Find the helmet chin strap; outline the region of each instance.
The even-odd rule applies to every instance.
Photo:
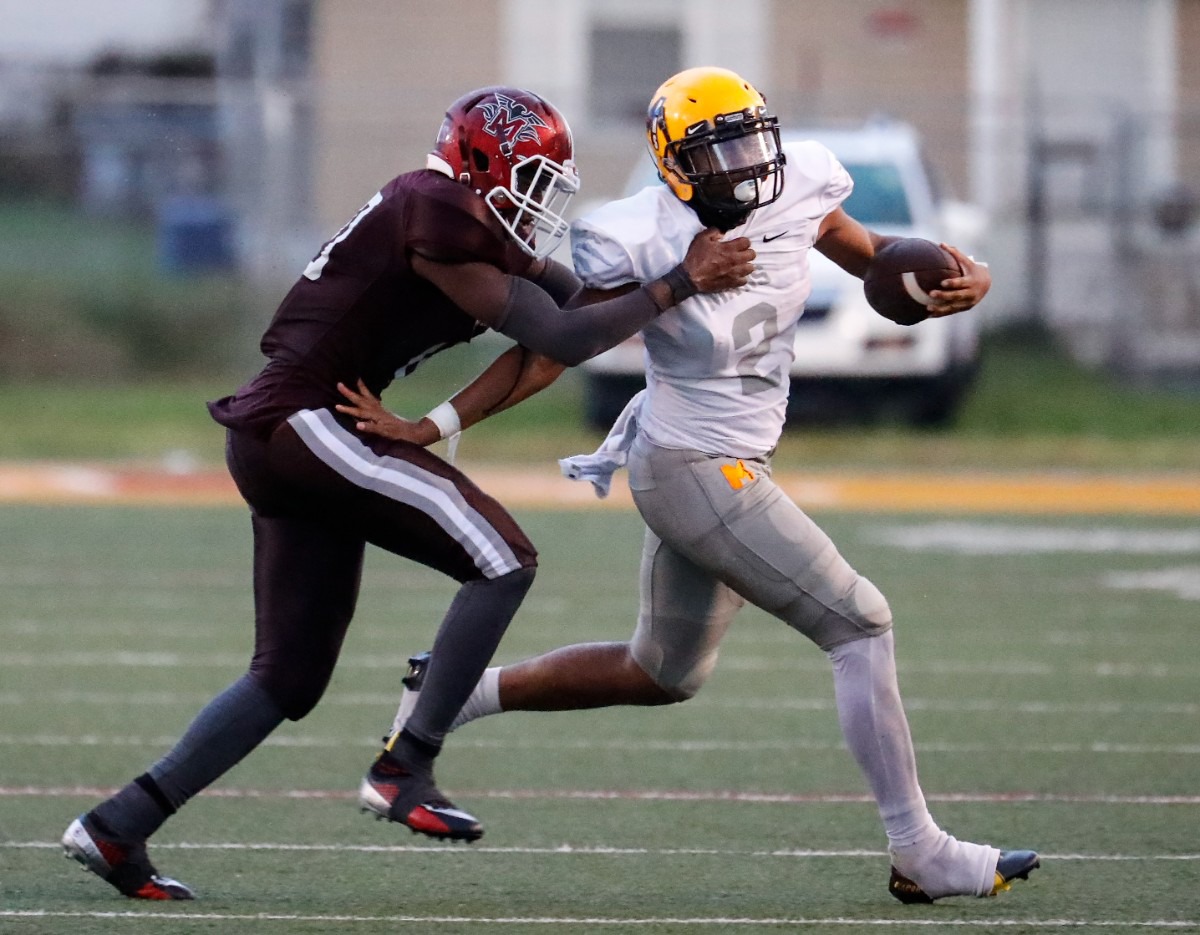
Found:
[[[745,223],[753,210],[753,205],[737,210],[715,208],[705,205],[694,198],[686,203],[691,207],[705,227],[714,227],[724,233]]]

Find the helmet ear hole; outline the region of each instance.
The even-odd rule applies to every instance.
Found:
[[[489,161],[488,156],[478,148],[472,148],[471,154],[474,167],[476,172],[485,173],[488,171]]]

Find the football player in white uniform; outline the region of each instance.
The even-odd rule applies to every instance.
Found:
[[[840,208],[854,183],[833,154],[816,141],[781,147],[777,121],[758,92],[740,76],[719,68],[696,68],[674,75],[654,95],[647,117],[648,144],[664,184],[603,206],[572,225],[573,261],[583,287],[575,302],[584,303],[654,280],[678,265],[694,237],[706,229],[752,241],[757,267],[746,286],[725,292],[693,295],[644,328],[648,388],[633,400],[598,453],[563,461],[567,475],[592,480],[603,494],[614,468],[627,466],[633,498],[646,524],[638,623],[629,642],[579,644],[487,672],[455,724],[502,711],[579,709],[622,704],[649,705],[680,702],[694,696],[716,664],[719,643],[738,608],[747,600],[783,620],[826,652],[832,664],[842,734],[874,792],[887,836],[892,865],[888,891],[906,903],[957,895],[990,896],[1038,866],[1038,854],[959,841],[939,828],[926,807],[896,677],[891,612],[882,593],[848,564],[829,537],[772,482],[769,459],[784,426],[794,332],[810,291],[808,253],[814,247],[860,278],[886,238],[869,231]],[[554,379],[563,368],[529,360],[505,375],[491,369],[452,400],[464,427],[526,397]],[[987,268],[949,246],[963,271],[932,294],[931,315],[959,313],[979,303],[991,285]],[[389,416],[369,394],[346,391],[345,411],[364,419],[363,427],[428,442],[428,427]],[[418,692],[425,656],[415,656],[393,732],[402,726]]]

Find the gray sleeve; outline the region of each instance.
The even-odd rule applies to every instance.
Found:
[[[583,283],[571,268],[553,260],[548,260],[545,268],[540,276],[530,280],[550,294],[557,304],[561,307],[583,287]]]
[[[514,277],[502,320],[496,329],[531,350],[569,366],[575,366],[614,346],[637,332],[657,316],[661,311],[644,287],[615,298],[574,309],[559,309],[546,291],[526,280]]]

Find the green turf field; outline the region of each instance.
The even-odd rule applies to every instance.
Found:
[[[884,589],[896,615],[901,675],[926,792],[938,821],[958,836],[1041,850],[1045,861],[1032,880],[993,900],[953,899],[928,907],[903,907],[887,894],[882,832],[862,781],[840,743],[826,662],[816,649],[758,610],[744,610],[728,637],[717,672],[695,701],[668,709],[506,715],[475,722],[452,736],[439,768],[442,787],[488,825],[484,840],[473,847],[437,845],[357,813],[352,793],[392,715],[405,655],[427,646],[452,588],[438,576],[374,551],[369,557],[360,610],[326,701],[305,722],[285,725],[269,743],[163,827],[153,851],[160,869],[196,887],[200,902],[160,906],[127,901],[61,856],[57,841],[70,818],[146,767],[180,733],[199,706],[241,673],[250,645],[249,528],[240,509],[65,508],[4,505],[0,524],[0,931],[26,933],[577,933],[980,931],[1019,933],[1063,929],[1105,932],[1200,929],[1200,535],[1196,522],[1143,517],[1033,518],[834,514],[818,516],[851,561]],[[543,551],[540,579],[501,648],[502,662],[575,640],[626,637],[633,620],[640,525],[634,513],[526,513],[519,517]]]

